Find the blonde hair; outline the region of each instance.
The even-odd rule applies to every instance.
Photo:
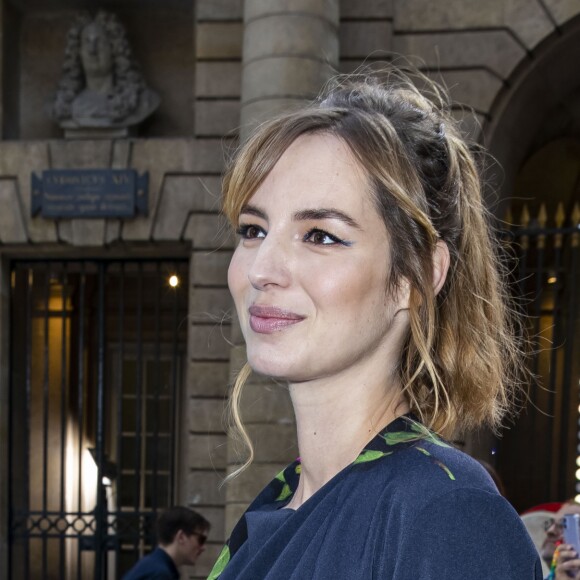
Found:
[[[515,316],[511,310],[495,240],[482,199],[482,185],[475,158],[451,114],[448,98],[441,88],[417,73],[409,74],[393,68],[380,81],[378,75],[365,73],[337,78],[315,103],[267,122],[239,149],[223,180],[223,210],[230,222],[236,226],[241,210],[289,146],[301,135],[316,133],[332,134],[346,143],[366,173],[377,209],[384,221],[391,240],[389,291],[396,292],[403,280],[410,284],[409,332],[400,357],[399,373],[410,408],[428,428],[444,436],[485,424],[496,431],[505,413],[512,408],[524,368]],[[246,363],[234,385],[229,406],[233,430],[250,450],[249,459],[236,474],[252,462],[253,450],[241,420],[238,405],[243,385],[251,370]],[[450,254],[450,271],[439,294],[433,293],[433,254],[439,239],[447,244]]]

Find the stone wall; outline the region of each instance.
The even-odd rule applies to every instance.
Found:
[[[223,524],[223,495],[217,487],[225,474],[226,444],[221,418],[229,371],[229,322],[230,300],[225,283],[225,274],[232,247],[232,239],[221,225],[217,214],[223,158],[220,139],[211,138],[200,140],[184,139],[15,142],[0,142],[0,254],[5,265],[7,256],[16,257],[26,255],[44,256],[63,255],[82,257],[86,255],[106,256],[114,252],[154,255],[178,244],[190,251],[190,308],[188,346],[189,367],[186,382],[187,409],[185,427],[181,434],[180,449],[182,467],[179,484],[179,502],[194,506],[211,520],[214,526],[207,556],[194,571],[201,577],[206,577],[207,567],[220,548],[225,536]],[[74,168],[133,168],[140,172],[150,171],[149,216],[128,220],[96,219],[48,220],[30,216],[30,173],[48,169]],[[6,309],[1,309],[0,328],[6,329]],[[8,351],[4,340],[0,358],[6,362]],[[7,379],[2,375],[3,393],[7,393]],[[2,361],[1,368],[9,367]]]

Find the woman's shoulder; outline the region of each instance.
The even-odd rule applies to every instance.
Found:
[[[414,496],[419,492],[426,498],[461,489],[470,489],[488,493],[497,494],[497,489],[490,476],[479,462],[428,430],[416,422],[399,421],[394,427],[390,426],[374,438],[354,462],[352,470],[358,470],[365,476],[360,479],[370,481],[378,479],[383,487],[395,488],[398,494]]]
[[[374,460],[353,465],[352,473],[356,481],[352,487],[365,497],[374,494],[373,511],[373,527],[377,532],[375,538],[377,564],[387,578],[391,574],[398,578],[434,577],[438,578],[465,577],[467,572],[483,565],[488,577],[509,579],[540,578],[538,556],[518,515],[506,499],[500,495],[490,476],[477,460],[432,434],[412,439],[399,433],[384,447],[373,451]],[[397,565],[397,570],[391,570],[393,560]]]

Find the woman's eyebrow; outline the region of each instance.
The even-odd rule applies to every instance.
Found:
[[[240,215],[245,214],[252,215],[258,217],[267,221],[267,216],[265,212],[260,209],[256,206],[250,204],[246,204],[241,208]]]
[[[335,219],[341,221],[346,224],[357,229],[362,229],[360,225],[351,217],[342,211],[332,208],[319,208],[315,209],[308,209],[299,211],[294,214],[293,219],[297,221],[312,220]]]

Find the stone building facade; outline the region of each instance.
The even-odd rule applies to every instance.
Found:
[[[72,14],[71,3],[58,0],[50,10],[37,0],[2,0],[0,14],[3,27],[1,112],[3,133],[0,143],[0,552],[0,578],[8,578],[6,564],[9,550],[7,457],[9,452],[10,376],[11,263],[27,259],[94,259],[171,256],[188,260],[188,324],[178,463],[177,501],[200,510],[213,524],[208,551],[189,577],[204,578],[228,532],[256,491],[296,454],[292,411],[285,390],[255,376],[248,382],[242,411],[257,448],[255,466],[223,488],[218,485],[238,460],[223,428],[224,403],[231,380],[244,358],[242,339],[233,319],[225,275],[235,240],[219,216],[220,178],[227,154],[255,124],[283,109],[314,97],[335,68],[345,73],[396,54],[420,59],[422,68],[448,85],[466,133],[487,145],[504,169],[498,183],[500,200],[513,194],[521,167],[535,149],[556,136],[580,137],[580,4],[575,0],[449,0],[443,4],[426,0],[152,0],[139,5],[123,0],[106,3],[123,18],[150,85],[162,95],[162,106],[138,136],[126,139],[66,140],[42,113],[43,103],[58,79],[63,37]],[[31,216],[31,172],[65,169],[128,168],[149,172],[149,215],[132,219],[46,219]],[[478,441],[467,441],[467,449],[477,454]]]

